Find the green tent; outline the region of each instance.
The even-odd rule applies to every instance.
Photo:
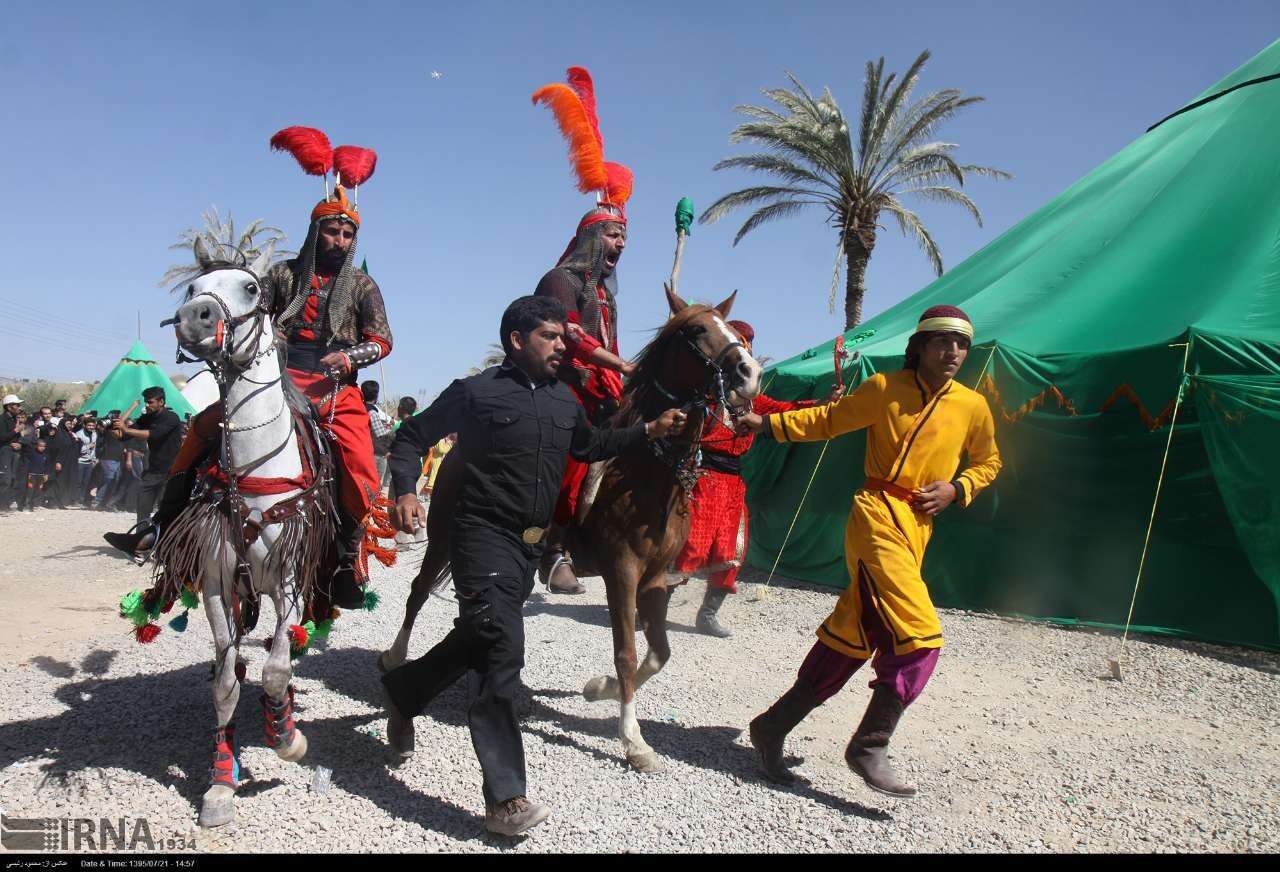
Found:
[[[999,480],[967,510],[951,509],[939,518],[923,572],[937,605],[1108,626],[1125,625],[1158,484],[1162,486],[1133,616],[1135,629],[1280,650],[1280,87],[1280,40],[938,280],[845,336],[860,358],[845,373],[850,384],[901,365],[903,349],[921,311],[937,303],[962,306],[976,323],[976,343],[958,379],[988,396],[1005,464]],[[845,587],[842,533],[852,493],[862,480],[864,439],[856,434],[831,441],[816,477],[813,471],[822,446],[760,443],[745,465],[753,530],[748,562],[768,570],[783,550],[777,571],[787,576]],[[770,395],[784,399],[821,397],[833,381],[832,341],[778,364],[764,376]],[[788,541],[781,547],[812,477],[812,485]]]
[[[165,389],[167,406],[181,417],[195,413],[194,409],[178,389],[160,368],[139,339],[86,401],[81,406],[81,410],[97,410],[100,415],[105,415],[114,408],[124,413],[137,401],[139,405],[133,416],[142,414],[142,390],[155,386]]]

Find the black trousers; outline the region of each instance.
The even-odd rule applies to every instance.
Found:
[[[161,472],[146,472],[143,477],[139,486],[136,511],[136,521],[141,523],[150,517],[157,499],[163,490],[168,479],[167,473]]]
[[[455,591],[460,611],[449,634],[422,657],[382,677],[396,707],[406,718],[418,715],[435,697],[465,675],[468,688],[468,721],[474,749],[483,771],[483,790],[486,803],[493,804],[526,794],[525,761],[515,702],[524,660],[524,633],[522,608],[533,587],[535,570],[543,547],[525,545],[516,534],[485,526],[453,527],[450,550]]]

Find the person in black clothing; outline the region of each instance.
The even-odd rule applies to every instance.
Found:
[[[550,807],[527,800],[524,757],[514,699],[524,658],[523,604],[531,591],[568,456],[587,462],[610,458],[643,441],[681,432],[686,415],[672,408],[653,421],[621,429],[593,428],[569,388],[555,378],[564,356],[565,309],[555,298],[529,296],[516,299],[502,316],[501,339],[507,357],[502,365],[453,383],[423,413],[402,422],[392,448],[390,464],[397,497],[396,526],[409,534],[426,519],[414,490],[422,456],[446,434],[458,432],[465,472],[452,520],[450,556],[459,612],[452,631],[426,655],[383,676],[390,746],[402,761],[413,752],[413,717],[445,689],[466,674],[469,694],[468,719],[474,747],[482,769],[487,829],[509,836],[524,832],[547,818]]]
[[[22,411],[22,401],[18,396],[11,394],[3,397],[3,413],[0,413],[0,513],[9,511],[10,504],[16,500],[20,500],[21,489],[17,478],[21,464],[21,435],[25,420]]]
[[[25,453],[26,465],[26,476],[24,500],[20,508],[33,512],[42,499],[45,485],[52,465],[49,456],[45,439],[42,436],[27,446]]]
[[[51,487],[59,508],[66,509],[76,501],[75,485],[80,446],[74,435],[77,424],[75,416],[68,414],[64,411],[49,447],[51,459],[54,466]]]
[[[156,499],[165,486],[171,466],[181,445],[180,421],[176,413],[166,407],[166,397],[163,387],[150,387],[143,391],[146,413],[136,420],[136,427],[130,427],[122,420],[117,420],[114,426],[119,438],[130,437],[146,439],[148,447],[148,462],[139,489],[136,516],[139,525],[149,518]],[[111,538],[128,535],[109,533],[104,535],[109,543],[122,548]]]
[[[123,438],[114,424],[120,420],[120,410],[113,410],[108,417],[113,426],[104,427],[100,433],[98,445],[98,454],[99,464],[102,470],[102,478],[97,491],[96,508],[101,511],[105,511],[114,497],[118,496],[122,483],[124,453]]]

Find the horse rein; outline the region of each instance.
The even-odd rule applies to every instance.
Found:
[[[652,382],[655,389],[670,402],[679,404],[679,408],[686,413],[701,405],[703,412],[702,427],[716,404],[727,411],[735,423],[742,411],[728,401],[724,375],[724,361],[734,349],[746,347],[743,342],[730,342],[713,358],[704,352],[695,340],[682,330],[680,336],[709,372],[706,384],[699,393],[685,400],[666,388],[655,377]],[[701,473],[702,455],[701,446],[705,440],[701,433],[677,454],[670,439],[655,439],[650,444],[652,451],[659,460],[672,467],[688,500]]]

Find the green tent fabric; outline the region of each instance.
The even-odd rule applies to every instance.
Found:
[[[117,409],[124,413],[137,401],[140,405],[134,413],[135,417],[142,414],[142,390],[155,386],[165,389],[167,406],[181,417],[196,411],[157,364],[142,342],[138,340],[93,393],[81,406],[80,411],[97,410],[101,416],[112,410]]]
[[[922,310],[937,303],[962,306],[975,322],[976,342],[958,379],[984,393],[992,406],[1005,465],[998,481],[967,510],[952,509],[939,518],[923,572],[937,605],[1116,627],[1125,624],[1177,396],[1183,391],[1132,624],[1142,630],[1280,650],[1280,306],[1280,78],[1280,40],[1044,206],[920,292],[849,332],[845,343],[860,355],[845,378],[854,385],[872,373],[900,368],[903,350]],[[818,475],[812,475],[822,446],[759,443],[745,463],[753,530],[748,561],[767,570],[777,561],[780,574],[841,587],[847,584],[842,552],[843,529],[852,494],[862,479],[864,439],[854,434],[830,442]],[[820,398],[833,383],[832,340],[776,365],[764,376],[769,394],[780,399]],[[782,545],[811,477],[814,482],[784,549]]]

